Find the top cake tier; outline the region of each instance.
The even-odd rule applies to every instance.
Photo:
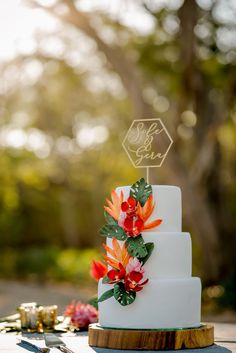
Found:
[[[180,188],[175,186],[161,185],[152,185],[152,190],[153,200],[155,204],[155,207],[153,212],[149,219],[150,222],[156,218],[162,219],[162,223],[157,227],[152,229],[152,232],[181,232],[182,228],[182,209],[181,192]],[[119,195],[122,190],[124,194],[124,199],[128,199],[130,191],[130,186],[116,187],[116,191]]]

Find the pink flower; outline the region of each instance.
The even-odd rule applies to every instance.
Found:
[[[73,325],[78,328],[87,328],[89,324],[94,323],[98,321],[98,311],[92,306],[88,304],[84,304],[78,301],[74,301],[66,307],[64,314],[64,316],[69,316]]]
[[[128,264],[126,268],[126,272],[129,273],[133,272],[133,271],[141,273],[143,276],[145,272],[145,271],[143,267],[142,268],[142,263],[136,258],[130,258]]]
[[[125,212],[121,212],[118,220],[118,225],[122,228],[124,228],[124,222],[126,217],[126,213]]]

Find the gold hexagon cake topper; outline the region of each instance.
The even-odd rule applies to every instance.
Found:
[[[146,168],[147,172],[147,182],[149,182],[149,168],[160,167],[163,163],[169,151],[173,141],[169,133],[161,119],[157,118],[158,119],[142,119],[134,120],[131,125],[122,143],[123,147],[129,158],[131,162],[135,168]]]

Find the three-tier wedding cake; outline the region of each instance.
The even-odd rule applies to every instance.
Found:
[[[99,280],[98,288],[99,308],[99,322],[102,327],[112,328],[143,329],[191,328],[200,326],[201,298],[201,282],[199,278],[192,276],[192,254],[190,233],[182,232],[182,215],[181,192],[180,187],[163,185],[149,185],[142,179],[131,186],[118,187],[112,194],[105,207],[106,224],[99,233],[107,238],[104,247],[107,252],[105,256],[107,271],[103,278]]]

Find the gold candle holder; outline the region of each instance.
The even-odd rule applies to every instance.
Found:
[[[57,305],[52,305],[48,306],[43,306],[42,309],[42,318],[43,330],[46,331],[53,331],[56,323],[57,321],[57,309],[58,309]]]
[[[20,316],[21,326],[22,330],[26,330],[28,332],[42,332],[42,307],[38,307],[36,303],[22,303],[18,309]]]

